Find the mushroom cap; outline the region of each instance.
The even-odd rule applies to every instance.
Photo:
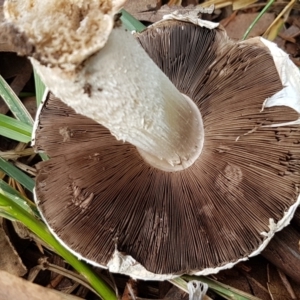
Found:
[[[199,108],[204,122],[205,138],[202,154],[191,167],[179,172],[165,172],[154,168],[144,162],[139,153],[132,145],[118,141],[101,125],[88,118],[76,113],[52,94],[48,94],[36,122],[35,143],[36,150],[46,152],[52,159],[38,164],[35,194],[39,208],[48,226],[58,239],[79,257],[95,265],[143,279],[166,279],[185,273],[203,275],[215,273],[260,252],[276,232],[288,224],[299,202],[300,168],[300,130],[296,123],[300,114],[289,103],[267,107],[265,100],[273,97],[283,90],[282,83],[269,50],[258,41],[234,43],[228,39],[224,31],[216,29],[212,30],[186,22],[174,21],[163,21],[136,36],[149,55],[182,93],[191,98]],[[289,121],[291,125],[281,126]]]

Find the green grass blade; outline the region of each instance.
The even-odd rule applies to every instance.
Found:
[[[202,282],[208,284],[209,288],[226,299],[235,300],[259,300],[261,299],[254,296],[234,288],[227,285],[214,280],[207,277],[199,276],[188,276],[186,275],[181,278],[188,280],[189,281],[193,280],[197,280]]]
[[[5,212],[4,213],[1,209],[1,205],[0,207],[0,217],[7,219],[11,221],[18,221],[17,219],[13,217],[9,214]]]
[[[0,156],[0,169],[9,176],[13,178],[21,184],[27,189],[32,192],[35,184],[33,179],[17,168],[13,165],[2,158]]]
[[[176,277],[178,278],[174,278],[169,280],[168,281],[180,289],[187,293],[189,293],[187,286],[187,282],[180,277]]]
[[[139,21],[126,11],[127,10],[122,9],[121,11],[122,17],[121,15],[121,20],[127,29],[131,31],[135,31],[140,32],[142,31],[147,27]]]
[[[45,224],[40,221],[33,216],[16,203],[12,201],[4,195],[0,189],[0,213],[8,215],[10,217],[20,221],[30,230],[51,247],[58,254],[62,257],[71,265],[81,274],[85,277],[92,287],[99,295],[102,299],[107,300],[117,300],[117,297],[112,289],[100,278],[98,276],[89,265],[80,260],[61,245],[53,236],[49,231]]]
[[[1,123],[0,126],[0,135],[10,138],[10,139],[25,143],[28,143],[30,140],[30,136],[26,135],[23,134],[19,132],[5,127],[6,126],[1,126]]]
[[[16,195],[11,194],[6,191],[2,189],[0,189],[0,193],[4,196],[10,200],[10,202],[14,202],[17,205],[23,210],[27,212],[32,215],[36,215],[35,214],[32,210],[30,206],[28,205],[27,201],[24,200],[20,197]]]
[[[39,155],[42,159],[44,161],[49,160],[49,157],[44,153],[39,153]]]
[[[31,212],[32,213],[38,218],[40,218],[40,213],[39,213],[35,204],[8,184],[4,181],[1,178],[0,180],[0,190],[2,190],[2,193],[8,197],[8,198],[12,199],[12,198],[18,201],[20,201],[21,205],[22,205],[23,202],[26,202],[26,205],[30,208]]]
[[[42,80],[36,71],[34,69],[34,77],[35,83],[36,97],[37,107],[39,107],[39,106],[42,101],[46,88],[46,87]],[[43,161],[45,161],[49,159],[47,155],[44,153],[39,153],[39,154]]]
[[[257,16],[254,20],[250,25],[246,32],[245,33],[242,38],[242,40],[245,40],[248,36],[251,31],[255,25],[259,20],[266,12],[271,6],[275,1],[276,0],[270,0],[268,3],[263,9]]]
[[[33,125],[33,120],[31,116],[23,104],[11,88],[3,78],[0,74],[0,95],[3,99],[15,117],[20,121],[29,125]]]
[[[15,119],[5,115],[0,114],[0,135],[22,142],[26,143],[30,141],[31,139],[32,126]]]
[[[25,197],[15,189],[9,185],[9,184],[4,181],[5,180],[0,179],[0,189],[3,190],[3,191],[15,196],[22,198],[24,200],[26,200],[26,197]]]
[[[43,82],[40,77],[34,69],[34,79],[35,83],[36,97],[37,107],[39,106],[41,102],[46,88],[44,83]]]

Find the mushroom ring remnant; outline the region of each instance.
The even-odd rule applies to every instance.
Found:
[[[107,129],[90,119],[77,113],[49,92],[35,124],[35,148],[48,154],[51,159],[38,164],[38,171],[35,195],[39,207],[45,220],[56,237],[79,257],[95,265],[143,279],[167,279],[184,273],[193,274],[206,274],[215,273],[259,253],[276,232],[288,224],[299,202],[300,170],[300,157],[299,98],[292,101],[276,98],[289,86],[282,82],[269,49],[260,39],[237,43],[230,41],[222,30],[205,28],[188,22],[164,21],[153,26],[136,36],[148,54],[170,79],[180,92],[192,99],[200,110],[203,120],[205,137],[202,152],[193,165],[184,170],[176,172],[165,172],[150,166],[143,160],[134,146],[116,140]]]

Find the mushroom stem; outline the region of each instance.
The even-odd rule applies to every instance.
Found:
[[[34,66],[52,92],[79,113],[91,118],[109,129],[118,140],[126,141],[137,147],[145,161],[157,168],[167,171],[177,171],[189,167],[200,155],[204,140],[204,130],[201,115],[194,102],[180,93],[166,76],[148,56],[132,35],[121,27],[113,29],[106,44],[101,50],[84,61],[74,73],[65,71],[61,68],[55,67],[50,68],[43,65],[33,58],[31,60]]]

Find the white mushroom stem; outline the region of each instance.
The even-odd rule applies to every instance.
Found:
[[[19,43],[19,48],[32,57],[31,61],[49,89],[77,112],[91,118],[108,128],[118,140],[126,141],[137,147],[144,159],[152,165],[167,171],[181,170],[191,165],[198,157],[202,149],[204,134],[203,126],[200,113],[193,102],[181,94],[148,56],[132,35],[123,28],[113,28],[115,14],[126,0],[92,0],[88,1],[78,0],[23,0],[21,1],[6,1],[4,7],[5,17],[23,36]]]
[[[49,89],[77,112],[91,118],[109,129],[118,140],[126,141],[137,147],[140,153],[148,163],[154,166],[167,171],[181,170],[191,165],[197,159],[203,146],[204,134],[202,119],[199,110],[193,102],[179,92],[165,75],[148,56],[130,33],[121,28],[116,28],[112,32],[105,46],[98,52],[86,60],[74,73],[65,71],[58,67],[50,68],[40,64],[36,59],[30,59]]]

